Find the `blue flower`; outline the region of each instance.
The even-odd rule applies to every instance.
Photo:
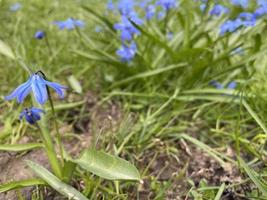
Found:
[[[112,11],[116,9],[115,8],[114,4],[112,0],[109,0],[107,4],[107,9]]]
[[[156,7],[153,5],[149,5],[145,8],[146,18],[148,20],[149,20],[155,15],[156,11]]]
[[[242,8],[247,8],[249,4],[249,0],[231,0],[234,5],[244,7]]]
[[[46,80],[40,75],[36,73],[30,76],[29,80],[22,84],[18,87],[9,95],[5,97],[6,100],[10,100],[16,98],[18,103],[22,103],[27,95],[32,91],[35,98],[38,103],[43,104],[47,101],[48,97],[47,87],[50,87],[56,91],[60,98],[64,98],[64,91],[66,87],[54,82],[50,82]]]
[[[45,32],[40,30],[36,32],[34,36],[36,39],[41,39],[45,37]]]
[[[237,20],[228,20],[221,25],[220,30],[220,34],[222,35],[227,32],[233,32],[239,28],[241,25],[242,27],[242,21],[239,19],[235,19]]]
[[[9,9],[11,10],[9,11],[15,12],[21,9],[22,7],[21,3],[15,3],[11,5]]]
[[[177,5],[178,0],[158,0],[156,3],[156,5],[163,7],[163,9],[168,11],[169,10],[173,8],[177,7],[178,3]]]
[[[55,21],[54,24],[57,25],[60,30],[66,29],[71,30],[75,28],[76,27],[80,27],[80,28],[84,27],[85,24],[84,21],[80,20],[76,20],[72,18],[68,18],[67,20],[63,21]]]
[[[137,51],[137,47],[135,43],[133,41],[128,47],[126,44],[122,44],[121,48],[118,50],[116,51],[117,55],[119,55],[121,59],[121,61],[126,62],[127,62],[131,61],[134,57]]]
[[[213,86],[217,89],[223,89],[226,87],[222,86],[224,85],[222,84],[217,81],[214,80],[209,83],[209,84]],[[228,89],[235,89],[237,85],[235,81],[233,81],[229,83],[226,88]]]
[[[140,31],[130,22],[126,16],[122,16],[121,19],[122,20],[121,23],[118,23],[114,25],[114,29],[117,30],[121,31],[121,37],[122,41],[131,41],[134,35],[139,35],[140,33]],[[142,20],[138,20],[140,19],[136,17],[132,17],[131,20],[135,23],[139,25],[143,24],[142,23]]]
[[[256,17],[255,15],[251,13],[243,12],[244,13],[240,13],[238,17],[234,20],[228,20],[222,24],[221,28],[221,32],[219,33],[224,34],[226,32],[233,32],[239,28],[243,26],[246,27],[255,26],[256,24]]]
[[[214,5],[213,9],[210,11],[210,15],[214,15],[218,16],[222,14],[222,13],[225,14],[229,12],[229,9],[226,7],[219,4],[215,4],[217,5]]]
[[[244,13],[240,13],[238,17],[239,18],[242,20],[242,25],[246,27],[253,26],[255,26],[256,22],[256,18],[254,14],[246,12],[242,12]]]
[[[134,11],[134,7],[136,4],[134,0],[120,0],[118,3],[118,8],[119,12],[123,15],[127,15],[126,16],[133,11]]]
[[[20,114],[19,119],[21,120],[23,120],[21,119],[25,117],[26,121],[31,124],[33,124],[37,121],[41,119],[41,118],[40,114],[42,113],[44,114],[45,112],[41,109],[33,107],[31,108],[25,108]]]

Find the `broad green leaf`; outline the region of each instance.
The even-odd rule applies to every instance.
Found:
[[[45,185],[45,182],[43,180],[39,179],[30,179],[28,180],[24,180],[11,182],[6,184],[0,185],[0,193],[6,192],[11,190],[18,189],[26,187],[41,185]]]
[[[241,165],[249,177],[254,183],[263,194],[266,198],[267,196],[267,186],[257,177],[258,175],[255,171],[248,166],[240,157],[239,159],[240,165]]]
[[[34,162],[30,161],[26,161],[27,165],[42,179],[49,185],[57,191],[70,199],[75,200],[88,200],[84,195],[77,190],[71,186],[63,182],[46,169],[38,164]]]
[[[16,152],[23,151],[31,150],[36,148],[40,148],[43,147],[43,144],[39,143],[29,143],[27,144],[1,144],[0,147],[0,151],[12,151]]]
[[[15,56],[13,52],[9,46],[1,40],[0,41],[0,53],[12,59],[15,59]]]
[[[116,156],[110,155],[106,153],[99,151],[91,149],[90,150],[86,150],[82,155],[81,157],[73,161],[74,162],[84,169],[97,175],[103,178],[111,180],[134,180],[139,181],[140,179],[140,175],[136,167],[127,161]]]
[[[68,77],[68,79],[69,83],[73,90],[79,94],[83,93],[82,92],[82,88],[81,85],[78,80],[77,80],[75,76],[72,75]]]

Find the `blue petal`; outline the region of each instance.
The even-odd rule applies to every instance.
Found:
[[[33,115],[30,115],[26,114],[25,117],[26,121],[30,123],[30,124],[34,124],[35,122],[35,121],[32,116]]]
[[[45,103],[48,97],[47,90],[46,86],[45,81],[43,78],[38,75],[34,75],[31,85],[32,87],[32,89],[34,96],[38,103],[43,104]]]
[[[31,79],[32,81],[31,77],[29,80],[22,84],[18,87],[9,95],[5,97],[6,100],[10,100],[17,97],[17,99],[18,103],[21,103],[29,92],[28,89],[29,87],[30,89]],[[21,94],[22,93],[24,94]]]
[[[64,98],[64,90],[68,88],[60,84],[53,82],[45,81],[46,85],[47,85],[55,90],[57,94],[58,94],[60,98]]]
[[[235,81],[233,81],[229,83],[227,87],[229,89],[235,89],[237,85]]]
[[[45,113],[45,111],[41,109],[33,107],[32,106],[31,111],[34,113]]]

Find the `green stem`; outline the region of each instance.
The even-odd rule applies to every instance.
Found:
[[[52,49],[49,42],[49,41],[47,37],[45,37],[45,42],[49,52],[52,57],[53,55]]]
[[[64,166],[64,149],[61,137],[59,131],[59,127],[57,121],[57,117],[55,111],[53,102],[51,96],[50,92],[48,87],[47,86],[47,91],[50,105],[54,120],[56,131],[56,140],[57,144],[59,147],[61,157],[61,161]]]
[[[38,123],[36,125],[39,130],[41,134],[41,137],[45,146],[45,150],[46,150],[49,161],[52,169],[54,173],[57,177],[61,179],[62,177],[62,172],[61,168],[62,168],[58,159],[57,156],[52,139],[52,138],[48,130],[43,126]]]

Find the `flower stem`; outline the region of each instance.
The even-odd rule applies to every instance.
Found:
[[[61,159],[62,164],[64,165],[64,151],[65,153],[61,137],[59,132],[59,128],[57,120],[57,118],[54,107],[53,100],[52,100],[49,88],[46,85],[47,89],[48,97],[50,105],[54,120],[55,124],[56,132],[56,140],[57,144],[59,147]]]
[[[45,146],[45,150],[46,150],[49,161],[52,169],[54,173],[58,178],[62,179],[62,168],[59,161],[57,157],[56,150],[55,152],[54,146],[51,135],[50,134],[46,127],[42,125],[38,125],[40,124],[38,122],[36,125],[39,130],[41,134],[41,137]]]
[[[44,38],[44,39],[49,52],[52,57],[53,55],[52,49],[49,42],[49,41],[47,37]]]

